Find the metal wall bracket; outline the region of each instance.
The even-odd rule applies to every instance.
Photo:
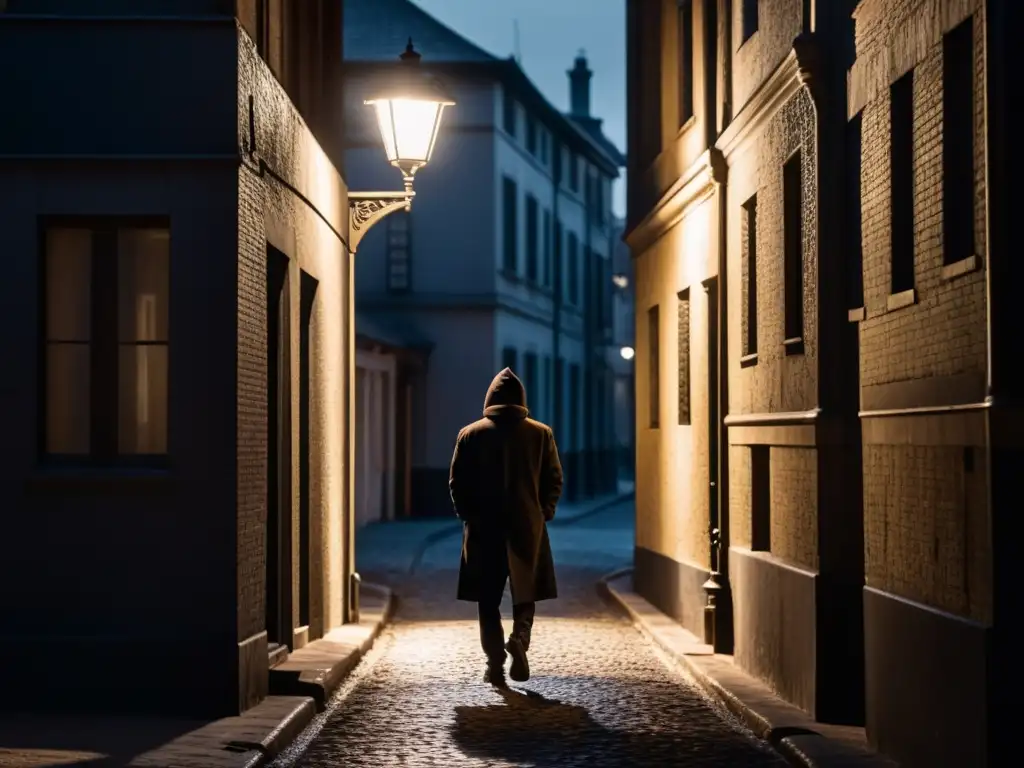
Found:
[[[355,253],[362,238],[371,227],[388,215],[399,210],[409,211],[415,193],[408,185],[405,191],[387,192],[349,192],[349,251]]]

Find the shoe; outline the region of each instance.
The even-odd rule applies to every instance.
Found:
[[[529,665],[526,651],[520,639],[516,637],[510,638],[505,647],[512,659],[509,674],[514,681],[521,682],[527,681],[530,677]]]
[[[508,687],[503,666],[496,666],[488,664],[484,673],[483,681],[497,688],[506,688]]]

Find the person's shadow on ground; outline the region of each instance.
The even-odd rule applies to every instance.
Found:
[[[594,720],[583,707],[546,698],[537,693],[516,688],[501,692],[505,703],[482,706],[456,706],[452,737],[465,755],[476,758],[546,768],[558,766],[700,766],[744,764],[728,762],[729,754],[723,755],[720,746],[693,734],[659,732],[631,733],[609,729]]]

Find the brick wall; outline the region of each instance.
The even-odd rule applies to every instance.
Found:
[[[742,41],[742,2],[737,1],[731,3],[732,11],[732,48],[733,52],[732,69],[733,74],[732,101],[733,116],[737,115],[749,98],[775,70],[792,48],[794,39],[800,34],[803,27],[803,0],[760,0],[758,16],[759,20],[758,30],[746,41]]]
[[[818,502],[817,451],[812,448],[797,448],[772,446],[770,450],[770,550],[772,554],[788,562],[814,570],[818,568],[818,523],[817,516]]]
[[[980,401],[984,396],[987,344],[984,264],[985,244],[983,10],[970,0],[909,2],[870,3],[857,18],[858,59],[850,78],[851,112],[862,107],[862,216],[865,319],[860,324],[862,399],[870,411],[886,392],[903,391],[900,407],[941,404],[954,396],[950,382],[967,379],[971,384],[962,400]],[[991,617],[990,557],[985,494],[986,455],[983,449],[960,444],[940,415],[914,417],[933,421],[928,445],[921,430],[883,424],[863,450],[866,584],[954,613],[983,621]],[[943,34],[961,22],[974,8],[975,177],[974,206],[976,266],[953,273],[943,267]],[[890,279],[890,83],[913,67],[914,269],[915,303],[889,311]]]
[[[756,144],[730,166],[729,264],[730,282],[729,314],[730,372],[729,414],[808,410],[817,404],[817,308],[816,303],[817,265],[815,120],[812,101],[803,88],[774,116]],[[792,152],[801,149],[804,191],[803,234],[803,280],[804,354],[787,356],[784,349],[783,198],[783,167]],[[755,366],[741,368],[739,362],[744,339],[741,321],[746,315],[742,307],[743,287],[741,283],[742,203],[757,192],[757,286],[758,358]]]

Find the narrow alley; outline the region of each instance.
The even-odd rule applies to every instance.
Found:
[[[291,749],[279,757],[274,768],[323,768],[339,766],[639,766],[782,766],[784,761],[712,703],[681,672],[677,671],[625,620],[604,604],[595,587],[598,578],[630,562],[633,546],[633,503],[625,502],[566,526],[550,528],[561,592],[559,600],[539,604],[531,654],[532,680],[501,693],[482,682],[483,660],[476,635],[475,604],[454,601],[460,541],[456,535],[440,539],[423,552],[415,572],[395,582],[396,567],[379,554],[373,566],[390,572],[364,573],[368,580],[390,578],[399,598],[396,620],[322,714]]]

